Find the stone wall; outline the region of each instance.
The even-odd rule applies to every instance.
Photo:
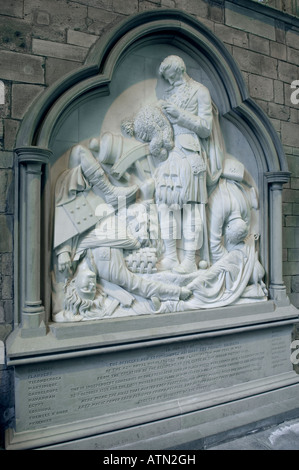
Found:
[[[241,69],[251,95],[270,118],[282,141],[287,156],[291,178],[283,193],[284,280],[293,305],[299,306],[299,201],[298,197],[299,183],[299,134],[298,130],[299,104],[291,103],[291,83],[299,78],[299,20],[287,13],[296,13],[296,1],[269,0],[268,4],[274,8],[248,0],[151,0],[132,0],[128,2],[114,0],[0,0],[0,78],[4,84],[4,96],[0,90],[0,340],[4,340],[13,322],[13,241],[14,207],[14,163],[13,150],[19,125],[30,104],[47,87],[63,75],[80,67],[84,62],[90,48],[96,40],[125,18],[139,12],[160,8],[180,9],[194,16],[212,30],[217,37],[223,41]],[[9,384],[9,372],[0,363],[0,374],[5,376],[4,383]]]

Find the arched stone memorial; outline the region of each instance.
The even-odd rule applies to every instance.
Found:
[[[139,14],[123,22],[114,32],[98,40],[91,50],[84,67],[58,81],[37,98],[22,123],[15,152],[18,183],[16,230],[15,328],[8,340],[8,363],[15,368],[15,426],[7,432],[7,449],[168,449],[209,440],[237,428],[244,430],[291,415],[297,407],[299,380],[290,358],[292,340],[296,338],[297,310],[289,303],[282,277],[282,186],[290,178],[282,146],[269,120],[249,96],[240,72],[226,48],[206,27],[187,14],[164,10]]]

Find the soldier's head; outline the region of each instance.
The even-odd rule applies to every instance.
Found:
[[[237,245],[245,240],[249,232],[249,228],[246,222],[240,217],[236,217],[236,218],[229,220],[224,229],[224,233],[225,239],[227,244],[233,246]]]
[[[159,68],[159,74],[172,85],[176,84],[176,83],[181,81],[186,73],[186,67],[184,61],[179,56],[171,55],[164,59]]]

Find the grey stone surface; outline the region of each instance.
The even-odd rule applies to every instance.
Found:
[[[6,152],[0,151],[0,168],[12,168],[13,164],[13,153],[11,152]]]
[[[248,51],[244,55],[244,49],[237,47],[233,47],[233,55],[239,66],[243,70],[260,75],[271,78],[277,78],[277,59],[272,58],[252,51]]]
[[[273,80],[265,77],[263,77],[256,75],[251,74],[250,76],[249,74],[249,89],[250,93],[253,98],[259,98],[267,101],[271,101],[273,98],[274,91],[273,90]]]
[[[67,33],[67,42],[70,44],[76,45],[89,48],[90,47],[95,43],[98,38],[96,35],[93,35],[73,30],[68,30]]]
[[[253,15],[252,12],[246,14],[244,8],[238,6],[234,6],[233,9],[228,7],[225,10],[225,21],[227,25],[258,35],[264,38],[275,40],[275,30],[274,21],[272,20],[265,22],[262,17],[257,15]]]
[[[0,231],[1,235],[0,240],[0,253],[6,252],[10,252],[12,251],[13,243],[13,217],[10,215],[0,214]]]
[[[294,123],[288,122],[283,121],[281,125],[281,132],[282,142],[285,144],[291,145],[295,147],[299,147],[299,141],[298,124]]]
[[[84,47],[67,44],[37,39],[34,38],[32,42],[32,49],[35,54],[44,56],[81,62],[83,62],[86,56],[88,49]]]
[[[288,62],[298,65],[299,65],[299,50],[297,49],[292,48],[288,47],[287,50],[287,56]]]
[[[2,16],[4,17],[0,17],[0,26],[1,34],[0,41],[1,49],[11,50],[16,52],[29,53],[31,52],[31,36],[32,32],[29,24],[25,23],[22,19],[13,18]]]
[[[32,55],[9,51],[0,51],[1,71],[1,78],[3,79],[16,81],[28,83],[35,83],[40,84],[44,83],[43,58]]]
[[[279,42],[270,41],[270,55],[275,58],[283,60],[286,60],[287,56],[286,52],[286,48],[285,44],[277,43]]]
[[[61,0],[53,4],[53,0],[25,0],[24,5],[24,21],[32,25],[32,30],[34,34],[34,37],[47,40],[64,42],[66,38],[66,30],[70,28],[85,31],[87,27],[86,22],[88,7],[80,2]],[[49,25],[45,24],[49,21]]]
[[[4,122],[4,141],[5,149],[8,150],[12,150],[14,149],[17,132],[20,124],[20,122],[16,120],[10,119],[6,119]]]
[[[284,104],[284,91],[283,82],[282,82],[278,80],[274,80],[274,102],[278,103],[279,104]]]
[[[23,0],[0,0],[0,10],[2,15],[6,15],[9,16],[22,18],[23,16]]]
[[[286,32],[286,43],[287,45],[296,49],[299,49],[299,31],[296,31],[291,29]]]
[[[43,86],[36,85],[22,84],[12,84],[12,117],[16,119],[20,119],[22,118],[34,99],[44,90]]]
[[[240,47],[244,47],[247,48],[248,46],[248,34],[245,32],[241,30],[234,28],[228,26],[220,23],[216,24],[215,25],[215,34],[223,41]]]
[[[73,61],[48,57],[46,59],[46,67],[45,71],[46,79],[46,85],[52,85],[55,81],[59,79],[68,73],[76,69],[80,66],[80,63]]]
[[[299,67],[296,65],[292,64],[282,61],[278,60],[278,78],[282,81],[287,83],[288,87],[288,94],[290,97],[290,84],[293,80],[297,80],[298,78],[298,73]]]
[[[249,33],[249,49],[260,53],[261,54],[269,55],[270,49],[270,44],[269,40]]]
[[[290,111],[289,107],[280,105],[276,103],[270,102],[268,105],[268,113],[269,117],[274,118],[281,121],[288,121],[290,117]]]
[[[13,178],[13,174],[12,170],[8,169],[0,170],[0,212],[13,213],[14,197]]]
[[[99,8],[89,7],[88,10],[88,32],[93,33],[99,35],[109,26],[115,25],[123,19],[123,15],[109,11],[98,9]]]

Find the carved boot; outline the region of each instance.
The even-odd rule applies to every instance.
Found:
[[[180,265],[174,268],[174,271],[181,274],[188,274],[197,271],[197,266],[195,260],[195,250],[190,250],[185,252],[185,255],[184,259]]]
[[[177,255],[176,245],[176,241],[175,239],[173,240],[164,240],[165,250],[164,256],[159,262],[157,265],[157,270],[162,271],[171,270],[179,266],[179,261]]]
[[[104,171],[98,163],[97,169],[93,173],[89,175],[87,171],[85,174],[88,178],[90,184],[100,189],[104,193],[106,202],[114,206],[118,204],[118,198],[125,197],[128,202],[135,196],[138,189],[138,186],[134,184],[134,185],[128,187],[114,186],[112,185]],[[92,170],[90,169],[90,174]]]

